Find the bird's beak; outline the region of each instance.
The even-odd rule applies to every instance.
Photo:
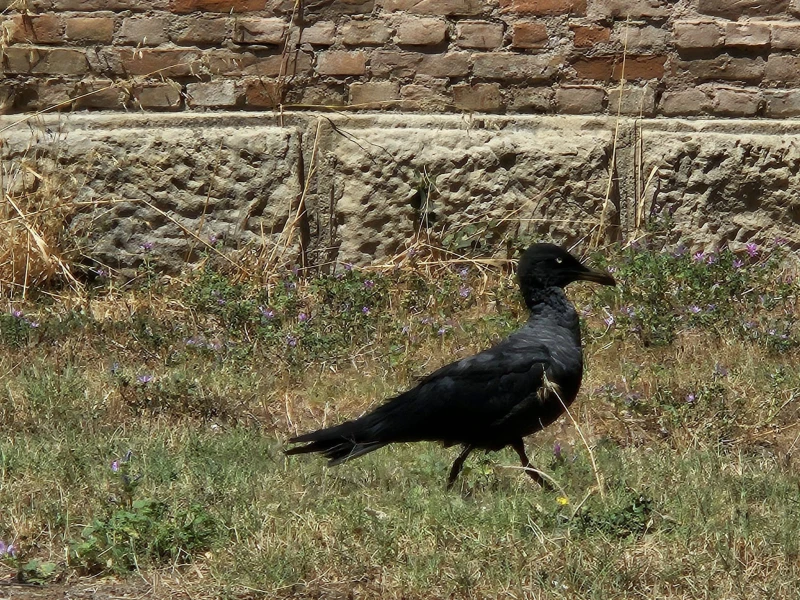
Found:
[[[595,282],[604,285],[613,286],[617,285],[615,279],[607,272],[596,271],[583,267],[583,269],[577,273],[577,279],[580,280]]]

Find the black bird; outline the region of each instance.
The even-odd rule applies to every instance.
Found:
[[[292,438],[290,442],[308,444],[286,450],[288,455],[321,452],[333,466],[396,442],[440,441],[446,446],[460,444],[464,447],[451,468],[447,483],[448,489],[453,485],[468,455],[475,449],[497,451],[508,445],[516,451],[526,472],[542,485],[542,477],[531,467],[522,439],[554,422],[576,398],[582,379],[583,361],[578,315],[562,289],[569,283],[582,280],[615,286],[615,280],[607,273],[590,270],[569,253],[555,245],[542,243],[531,246],[522,256],[518,268],[518,280],[524,301],[530,312],[528,320],[520,329],[487,350],[443,367],[424,378],[417,386],[391,399],[373,411],[354,420]]]

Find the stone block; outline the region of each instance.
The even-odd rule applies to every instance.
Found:
[[[322,75],[339,76],[362,75],[366,73],[366,55],[362,52],[329,51],[318,54],[316,71]]]
[[[196,83],[191,83],[186,86],[187,96],[187,104],[193,108],[201,107],[208,108],[230,108],[237,104],[238,95],[236,86],[234,81],[230,80],[215,80],[215,81]]]
[[[361,108],[392,108],[398,104],[396,101],[400,99],[399,82],[383,81],[378,82],[356,83],[351,84],[349,91],[350,94],[349,105],[357,105]]]
[[[541,16],[559,16],[563,15],[586,16],[587,3],[586,0],[500,0],[501,11],[503,12]]]
[[[503,25],[499,23],[495,23],[486,21],[461,21],[456,24],[456,35],[455,44],[460,47],[464,48],[485,49],[492,49],[499,48],[503,42]]]
[[[157,46],[168,41],[168,39],[165,29],[165,20],[160,18],[132,17],[123,19],[121,28],[117,36],[117,43],[125,45],[150,46]]]
[[[368,20],[350,20],[340,27],[340,36],[344,45],[357,46],[379,46],[385,44],[391,38],[391,33],[389,29],[383,21],[374,19]]]
[[[526,55],[507,53],[474,53],[473,58],[473,73],[475,77],[491,79],[500,79],[510,81],[545,82],[553,79],[562,63],[563,58],[557,55],[551,56],[546,54],[536,55]]]
[[[282,44],[285,38],[287,26],[285,20],[274,18],[242,18],[235,21],[233,37],[235,43],[242,44],[255,44],[278,45]]]
[[[444,19],[405,16],[396,20],[396,42],[400,45],[427,46],[433,46],[441,44],[445,41],[447,34],[447,24]]]
[[[112,41],[114,30],[114,19],[109,17],[72,17],[65,20],[65,33],[67,41],[87,44],[108,44]]]
[[[605,111],[606,92],[603,88],[594,86],[565,86],[558,88],[555,92],[555,100],[557,111],[566,114],[584,114],[601,113]]]
[[[452,87],[455,108],[459,110],[485,112],[491,112],[499,110],[502,106],[502,98],[499,84],[493,83],[479,83],[475,84],[457,84]]]

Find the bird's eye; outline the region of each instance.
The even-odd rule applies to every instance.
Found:
[[[557,264],[561,264],[563,263],[563,259],[561,257],[557,257],[555,260]]]

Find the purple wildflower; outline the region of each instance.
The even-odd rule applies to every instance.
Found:
[[[275,311],[269,307],[265,307],[262,305],[263,306],[259,306],[259,311],[263,317],[267,318],[268,319],[273,319],[275,316]]]
[[[753,243],[750,243],[746,244],[746,250],[749,256],[752,258],[756,257],[759,253],[758,247],[757,244]]]
[[[298,316],[298,321],[302,323],[307,321],[309,317],[308,316],[305,312],[301,312]]]
[[[463,298],[467,298],[469,297],[471,292],[471,288],[467,286],[461,286],[459,290],[459,295]]]
[[[285,281],[284,284],[286,290],[289,291],[295,290],[297,286],[296,282],[290,281]]]
[[[362,312],[365,316],[366,315],[370,314],[370,308],[367,306],[363,306],[362,308]]]
[[[729,372],[727,368],[719,363],[715,363],[714,370],[713,372],[715,376],[720,377],[725,377],[727,376]]]
[[[679,243],[673,252],[673,256],[677,258],[681,257],[687,253],[688,249],[683,243]]]
[[[711,265],[716,263],[718,259],[717,260],[717,256],[713,253],[709,253],[706,258],[706,260],[707,264]]]
[[[112,375],[116,375],[119,371],[120,370],[120,366],[118,362],[114,362],[110,367],[110,371]]]
[[[298,265],[293,265],[291,269],[292,272],[295,277],[298,276],[299,272],[300,269]]]
[[[412,247],[410,249],[409,247],[407,254],[409,257],[413,257],[417,255],[417,251],[416,248]]]
[[[785,238],[779,237],[775,239],[774,244],[774,245],[779,247],[785,245],[789,242]]]
[[[425,317],[421,319],[420,318],[420,323],[424,325],[429,325],[433,323],[433,319],[430,317]]]
[[[463,279],[464,279],[468,276],[469,272],[469,268],[465,266],[458,270],[459,276]]]
[[[615,323],[615,319],[612,314],[611,316],[610,314],[603,319],[604,323],[608,326],[606,327],[612,327]]]
[[[16,548],[14,544],[10,544],[7,546],[6,553],[12,557],[16,556]]]
[[[151,375],[147,374],[145,375],[141,375],[137,377],[137,381],[142,384],[147,384],[153,381],[154,377]]]
[[[410,326],[407,325],[402,327],[401,332],[402,333],[407,335],[410,331]]]
[[[296,337],[291,335],[287,335],[286,342],[287,340],[287,345],[292,348],[296,347],[298,341]]]
[[[705,252],[701,251],[696,253],[692,257],[695,262],[701,262],[703,261],[705,257]]]
[[[559,461],[562,457],[562,448],[559,442],[557,440],[554,444],[553,451],[554,457]]]
[[[443,326],[438,329],[438,335],[442,336],[447,332],[447,328],[444,326]]]
[[[4,541],[2,540],[0,540],[0,557],[6,553],[7,551],[7,547]]]
[[[365,281],[364,282],[364,286],[365,288],[370,289],[374,288],[374,284],[375,285],[373,280],[367,280]]]
[[[692,403],[695,401],[696,397],[694,393],[689,393],[686,397],[685,399],[687,403]]]
[[[209,237],[209,244],[211,245],[215,245],[218,241],[219,239],[217,235],[215,234],[211,234]]]
[[[352,271],[353,267],[354,266],[350,263],[345,263],[344,268],[347,271]]]
[[[152,250],[154,246],[153,242],[147,242],[141,243],[140,247],[141,247],[143,251],[148,252]]]
[[[702,310],[699,306],[695,305],[693,305],[689,307],[689,311],[694,314],[698,314],[702,312]]]
[[[17,318],[21,318],[23,315],[22,310],[12,309],[11,313],[13,317]]]
[[[737,258],[733,261],[732,265],[735,269],[739,269],[744,266],[744,262],[741,259]]]
[[[97,276],[102,278],[107,277],[108,273],[104,269],[100,268],[96,268],[98,269],[95,269],[95,274],[96,272]]]
[[[119,462],[118,460],[114,460],[111,464],[111,471],[115,473],[119,471]]]

